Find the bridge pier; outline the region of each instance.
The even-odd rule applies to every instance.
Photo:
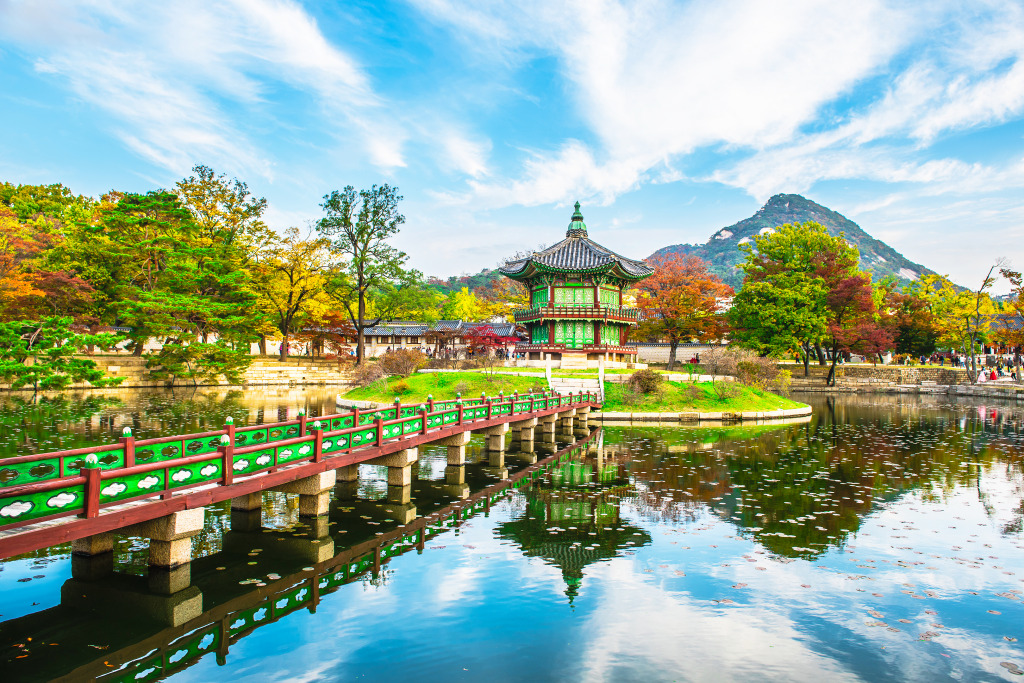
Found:
[[[412,478],[412,469],[414,464],[418,462],[419,453],[417,448],[408,448],[394,453],[370,460],[368,464],[388,467],[388,486],[387,499],[389,503],[408,504],[411,500]]]
[[[576,408],[576,430],[589,430],[589,415],[591,411],[590,405]]]
[[[354,499],[357,493],[359,484],[359,465],[350,465],[335,469],[336,475],[335,495],[336,499],[345,501]]]
[[[563,432],[571,432],[576,414],[576,409],[570,409],[563,412],[557,413],[558,421],[558,428]]]
[[[506,444],[506,435],[509,431],[509,423],[503,423],[481,430],[481,432],[486,436],[487,450],[492,452],[497,451],[504,451]]]
[[[231,499],[230,526],[231,531],[240,532],[258,531],[262,526],[262,504],[263,496],[261,491]]]
[[[113,574],[114,570],[113,545],[113,533],[102,533],[72,541],[72,577],[79,580],[92,581]]]
[[[172,568],[187,565],[191,562],[192,538],[203,530],[205,508],[195,508],[176,512],[160,518],[127,526],[117,531],[119,534],[144,537],[150,539],[149,560],[149,567]]]
[[[306,517],[315,517],[327,514],[329,510],[330,493],[336,482],[336,470],[329,470],[271,489],[277,491],[299,495],[299,515]]]
[[[462,466],[465,464],[466,446],[469,442],[471,434],[468,430],[451,436],[442,438],[432,443],[438,445],[443,445],[447,447],[447,461],[449,466]]]

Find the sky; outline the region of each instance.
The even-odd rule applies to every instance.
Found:
[[[1024,269],[1024,4],[1017,2],[829,0],[668,2],[664,1],[443,0],[300,2],[293,0],[177,0],[173,2],[0,0],[0,182],[63,184],[84,195],[169,188],[199,163],[241,180],[268,202],[267,223],[276,229],[308,226],[322,215],[322,198],[332,190],[386,183],[398,187],[406,222],[395,242],[426,275],[446,276],[493,268],[512,253],[561,240],[577,199],[593,239],[627,256],[639,259],[668,244],[705,242],[716,230],[750,216],[774,193],[798,193],[845,215],[911,259],[974,287],[1000,256]]]

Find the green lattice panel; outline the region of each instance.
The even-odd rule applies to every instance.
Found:
[[[188,634],[185,638],[180,639],[168,647],[165,651],[167,655],[167,672],[179,669],[208,653],[216,650],[220,644],[220,634],[219,625],[212,625],[203,630]]]
[[[270,442],[299,437],[301,429],[299,424],[295,424],[276,427],[267,427],[268,441]]]
[[[268,600],[255,607],[240,611],[234,614],[232,619],[228,626],[229,635],[234,635],[253,627],[271,620],[272,616],[269,600]]]
[[[353,448],[366,446],[375,442],[376,438],[375,428],[370,428],[368,429],[364,429],[351,433],[351,445]]]
[[[137,444],[135,451],[135,460],[137,464],[145,464],[170,460],[182,457],[183,441],[177,440],[156,444]]]
[[[277,463],[283,463],[311,456],[315,448],[315,437],[311,437],[306,441],[277,448]]]
[[[235,446],[238,447],[255,445],[267,442],[267,428],[256,429],[243,431],[236,431],[235,438]]]
[[[178,467],[173,466],[169,467],[170,483],[171,488],[220,479],[223,475],[222,470],[222,462],[219,458],[218,459],[195,463]]]
[[[417,406],[409,406],[407,407],[403,407],[400,412],[400,416],[404,418],[416,416],[420,413],[420,408]]]
[[[325,436],[323,441],[322,448],[324,453],[343,450],[348,447],[349,439],[349,435],[345,434],[344,435],[330,436]]]
[[[59,469],[60,459],[55,457],[36,461],[11,464],[5,464],[0,459],[0,486],[10,486],[54,479],[59,478]]]
[[[80,484],[50,491],[33,493],[26,495],[19,495],[0,498],[0,526],[37,518],[62,512],[72,513],[80,511],[84,506],[84,486]]]
[[[149,472],[121,476],[105,480],[101,486],[99,499],[101,504],[161,491],[164,487],[164,473],[162,469]]]
[[[99,680],[107,680],[127,683],[142,682],[160,679],[163,673],[163,656],[162,652],[158,651],[155,655],[148,657],[137,662],[130,668],[116,676],[111,678],[103,678]]]
[[[453,411],[442,413],[444,424],[458,423],[458,412],[454,410]]]
[[[183,439],[183,444],[184,454],[188,456],[211,453],[215,452],[220,444],[220,435],[210,437],[189,439]]]
[[[243,475],[251,473],[272,465],[274,461],[275,449],[272,447],[242,454],[234,453],[232,467],[234,475]]]
[[[417,419],[408,422],[402,423],[402,428],[403,434],[407,434],[414,433],[422,431],[423,425],[423,419]]]
[[[312,592],[309,587],[310,586],[303,584],[276,596],[271,599],[273,605],[275,618],[279,617],[300,607],[312,599]]]
[[[435,403],[434,406],[435,411],[439,411],[455,409],[457,406],[454,401],[447,401],[443,402]]]
[[[348,568],[350,577],[354,577],[372,568],[374,564],[374,558],[372,553],[368,553],[350,562]]]
[[[320,585],[321,588],[332,587],[338,587],[348,582],[347,574],[346,571],[349,565],[345,565],[344,567],[332,573],[328,574],[321,578]]]
[[[104,450],[97,450],[93,452],[97,457],[98,461],[98,465],[101,469],[108,470],[120,468],[124,466],[124,451],[123,447],[117,447]],[[65,476],[77,474],[80,469],[85,464],[85,460],[89,453],[65,458],[64,468]]]
[[[432,415],[427,418],[427,424],[428,428],[440,427],[443,423],[444,416],[440,414],[436,415]]]
[[[354,416],[350,415],[344,417],[334,418],[330,420],[330,429],[335,430],[342,429],[354,426]]]

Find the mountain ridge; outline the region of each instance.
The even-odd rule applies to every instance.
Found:
[[[873,237],[857,224],[839,213],[797,194],[778,194],[773,196],[752,216],[715,231],[705,244],[689,244],[683,243],[661,247],[647,258],[661,258],[675,254],[694,255],[709,263],[709,270],[735,289],[742,285],[743,273],[736,267],[745,257],[739,246],[752,240],[755,235],[765,234],[780,225],[813,221],[821,224],[834,236],[843,233],[846,240],[859,249],[861,268],[870,272],[875,282],[891,274],[904,283],[935,272],[922,265],[911,261],[886,243]]]

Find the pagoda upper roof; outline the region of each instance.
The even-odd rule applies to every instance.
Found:
[[[653,268],[642,262],[624,257],[598,244],[589,238],[578,201],[564,240],[539,252],[535,252],[528,257],[508,262],[498,270],[503,274],[515,280],[526,280],[539,273],[566,272],[605,273],[627,280],[640,280],[654,273]]]

